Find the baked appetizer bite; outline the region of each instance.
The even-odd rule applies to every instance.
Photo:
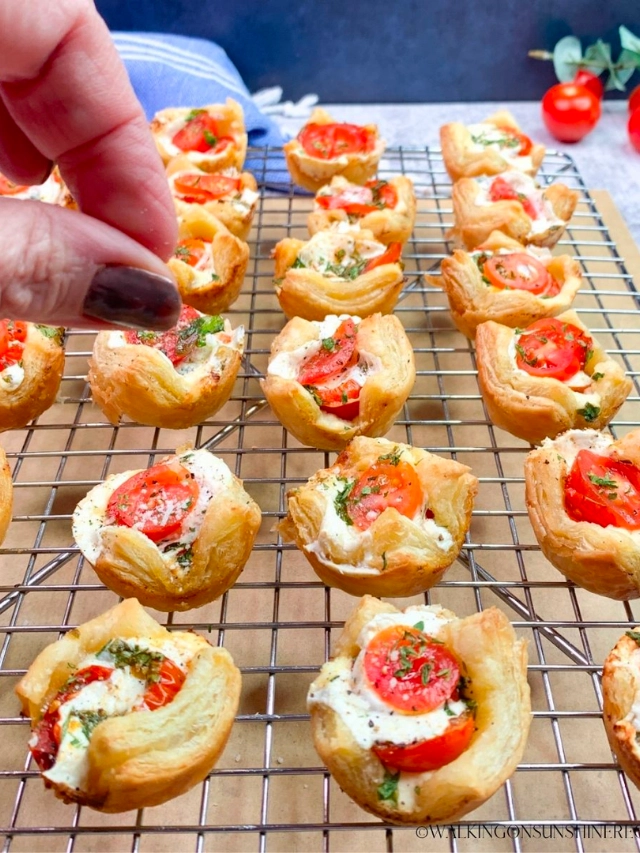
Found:
[[[233,585],[249,557],[261,519],[260,509],[243,488],[242,481],[233,475],[223,461],[205,450],[185,447],[150,468],[116,474],[94,487],[78,505],[73,515],[73,535],[84,557],[94,568],[101,582],[122,597],[135,596],[142,604],[163,611],[188,610],[213,601]]]
[[[12,517],[13,503],[13,488],[12,473],[4,450],[0,447],[0,545],[4,540]]]
[[[50,175],[42,184],[33,186],[16,184],[5,176],[0,173],[0,197],[8,197],[26,200],[36,200],[65,207],[76,208],[75,203],[61,176],[58,168],[54,167]]]
[[[525,640],[518,640],[505,614],[493,607],[462,619],[437,605],[408,607],[405,611],[366,595],[347,621],[334,649],[334,658],[325,664],[309,689],[308,700],[315,748],[342,789],[361,807],[388,822],[426,824],[455,821],[487,801],[514,772],[524,752],[530,724],[530,693],[526,675],[527,653]]]
[[[524,329],[515,329],[490,321],[477,326],[476,351],[479,385],[490,417],[497,426],[526,441],[536,445],[547,437],[553,437],[570,428],[602,428],[610,422],[631,391],[632,384],[620,365],[610,358],[572,310],[555,317],[538,320]]]
[[[336,123],[324,109],[316,108],[312,112],[309,122],[301,129],[296,138],[286,143],[284,149],[287,165],[293,181],[300,186],[315,192],[337,175],[341,175],[351,182],[362,185],[374,175],[385,147],[385,142],[379,136],[376,124],[362,126],[346,123]]]
[[[239,703],[241,675],[226,649],[213,647],[195,632],[169,632],[146,613],[136,599],[129,599],[73,630],[41,651],[16,688],[24,713],[31,718],[30,752],[41,772],[45,786],[66,802],[78,803],[109,814],[159,805],[185,792],[204,779],[216,763],[228,739]]]
[[[412,181],[403,175],[387,180],[371,179],[362,186],[352,183],[342,176],[336,176],[316,194],[314,208],[308,219],[308,227],[311,235],[328,228],[335,222],[347,222],[371,231],[375,239],[386,244],[398,242],[405,243],[411,235],[416,217],[416,202]]]
[[[64,329],[55,327],[5,319],[0,321],[0,431],[21,428],[48,409],[55,402],[64,370]]]
[[[232,234],[219,219],[200,206],[192,206],[179,217],[179,241],[173,257],[169,260],[168,265],[175,277],[183,302],[205,313],[214,314],[227,310],[238,298],[243,283],[249,257],[248,245]]]
[[[478,481],[466,466],[410,446],[373,438],[357,437],[345,449],[330,468],[319,471],[303,486],[288,493],[288,515],[279,526],[284,538],[296,543],[323,582],[354,595],[366,593],[389,597],[404,597],[422,592],[440,581],[446,570],[457,558],[469,527]]]
[[[111,423],[117,424],[123,414],[141,424],[172,429],[185,429],[205,420],[219,410],[227,401],[232,391],[242,358],[245,328],[232,329],[230,323],[219,316],[204,315],[189,306],[183,306],[177,326],[166,332],[124,330],[104,331],[97,335],[89,365],[88,377],[94,402],[98,405]]]
[[[531,177],[515,169],[511,169],[496,177],[462,178],[453,185],[452,196],[454,215],[454,226],[448,234],[457,248],[473,249],[480,245],[497,229],[525,245],[553,247],[563,234],[566,225],[572,216],[578,200],[578,193],[557,182],[541,189]]]
[[[197,167],[209,172],[216,172],[231,167],[241,170],[246,156],[247,142],[242,106],[228,97],[226,103],[209,105],[199,108],[167,108],[155,114],[150,126],[158,150],[165,164],[174,157],[183,155]]]
[[[459,249],[441,262],[441,276],[424,275],[430,284],[441,287],[446,293],[453,321],[457,328],[469,338],[473,339],[479,324],[492,320],[510,327],[525,327],[537,320],[553,316],[569,309],[582,283],[582,277],[578,263],[568,255],[552,256],[547,248],[525,247],[497,230],[491,234],[488,240],[471,253]]]
[[[166,169],[170,187],[178,216],[183,215],[194,206],[200,206],[224,224],[232,234],[245,241],[249,235],[259,196],[255,177],[250,172],[240,172],[234,167],[213,173],[198,169],[184,154],[171,160]]]
[[[394,423],[411,391],[415,380],[415,367],[413,350],[400,321],[394,316],[376,314],[364,319],[349,315],[329,315],[321,322],[311,322],[298,317],[293,318],[273,341],[266,377],[261,384],[268,402],[281,423],[303,444],[324,449],[341,450],[356,435],[378,436],[387,432]]]
[[[640,786],[640,629],[636,629],[625,632],[604,662],[602,679],[603,701],[603,720],[610,746],[624,771],[636,787]]]
[[[509,169],[516,169],[530,176],[535,176],[545,155],[545,147],[540,144],[534,144],[529,137],[524,134],[514,118],[507,110],[498,112],[479,123],[466,126],[458,122],[449,123],[441,127],[440,136],[444,165],[453,182],[457,181],[461,178],[471,178],[483,175],[497,175]]]
[[[570,580],[589,591],[615,599],[626,600],[640,596],[640,456],[640,430],[633,431],[618,441],[611,436],[590,429],[568,431],[531,452],[525,461],[526,502],[530,520],[537,540],[546,558]]]
[[[392,243],[387,246],[375,239],[370,231],[345,223],[337,223],[329,229],[318,232],[307,242],[292,238],[282,239],[274,248],[276,293],[281,307],[287,318],[298,316],[310,320],[323,320],[327,315],[347,313],[366,317],[375,313],[389,313],[393,311],[404,283],[401,243]]]

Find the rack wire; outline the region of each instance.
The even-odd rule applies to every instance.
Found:
[[[272,416],[259,387],[271,342],[285,322],[273,293],[271,251],[279,238],[305,235],[311,199],[290,187],[280,150],[252,150],[249,163],[263,189],[250,244],[251,258],[244,292],[228,314],[247,329],[245,360],[230,402],[214,418],[188,431],[172,432],[125,422],[114,429],[91,401],[84,374],[94,335],[86,332],[68,333],[66,371],[59,402],[26,429],[3,434],[15,482],[14,520],[0,554],[0,822],[6,851],[293,850],[595,850],[604,847],[597,825],[621,829],[604,844],[608,850],[640,850],[636,829],[640,799],[611,757],[601,720],[600,671],[603,659],[624,630],[637,623],[636,604],[608,601],[572,586],[542,558],[529,525],[523,499],[523,462],[528,446],[491,425],[478,390],[473,346],[452,327],[443,293],[424,283],[423,272],[437,273],[440,261],[448,252],[444,234],[451,223],[450,185],[437,149],[389,150],[380,166],[382,177],[402,172],[413,177],[419,201],[416,229],[404,252],[406,285],[397,310],[416,351],[417,385],[389,436],[468,463],[482,482],[470,532],[459,560],[431,593],[398,603],[438,602],[462,615],[496,604],[529,642],[533,719],[528,746],[517,772],[490,801],[459,824],[426,841],[412,828],[390,827],[361,811],[340,790],[320,762],[311,744],[305,693],[356,599],[321,585],[303,556],[292,546],[282,544],[273,526],[284,515],[287,490],[332,462],[334,455],[299,445]],[[194,629],[229,649],[244,674],[239,716],[222,760],[202,784],[166,806],[111,816],[60,803],[45,789],[27,750],[28,722],[19,716],[13,688],[41,647],[117,602],[82,559],[70,535],[70,518],[78,499],[110,473],[148,465],[186,440],[214,451],[228,463],[263,509],[264,521],[252,555],[238,583],[217,602],[183,614],[153,614],[170,627]],[[636,349],[639,304],[632,278],[572,160],[565,154],[549,153],[540,174],[543,182],[560,180],[580,193],[578,209],[557,250],[577,257],[586,281],[575,305],[581,317],[633,379],[634,391],[610,429],[617,436],[640,424],[640,349]],[[494,827],[492,839],[478,834],[477,824]]]

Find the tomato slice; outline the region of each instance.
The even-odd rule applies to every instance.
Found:
[[[171,139],[172,144],[183,151],[195,151],[203,153],[219,153],[228,145],[233,143],[233,138],[220,135],[215,119],[205,111],[194,111],[185,124]]]
[[[164,539],[180,530],[185,520],[195,507],[199,493],[199,486],[191,473],[184,467],[176,463],[172,465],[162,463],[135,474],[118,487],[112,494],[107,507],[107,515],[118,525],[137,529],[154,542]]]
[[[386,251],[382,254],[368,261],[363,270],[363,274],[377,267],[387,264],[396,263],[400,258],[402,250],[402,244],[398,242],[394,243],[390,243]]]
[[[568,515],[575,521],[586,521],[604,527],[611,525],[630,530],[640,529],[640,470],[630,462],[600,455],[590,450],[584,449],[578,452],[565,483],[565,507]]]
[[[390,743],[374,744],[373,751],[384,765],[406,772],[418,773],[437,769],[446,765],[457,759],[469,746],[475,727],[473,715],[467,711],[451,721],[444,733],[431,739],[406,745],[398,745]]]
[[[195,172],[178,175],[174,182],[175,190],[189,202],[204,203],[237,193],[240,189],[240,179],[216,173],[211,174]]]
[[[0,320],[0,371],[19,362],[22,358],[27,334],[27,324],[21,321],[8,320]]]
[[[528,291],[536,295],[555,296],[560,290],[560,283],[551,276],[545,266],[533,256],[523,252],[516,252],[508,254],[497,254],[487,259],[483,266],[483,273],[489,280],[492,285],[501,289],[515,289]]]
[[[351,492],[347,504],[347,512],[354,525],[362,530],[368,529],[385,509],[391,507],[396,509],[400,514],[412,519],[421,507],[423,500],[423,494],[416,471],[408,462],[400,461],[395,464],[389,461],[378,461],[368,468],[360,477]]]
[[[460,676],[458,661],[446,647],[418,629],[394,624],[376,634],[365,649],[363,660],[364,672],[371,686],[386,703],[404,714],[421,714],[438,708],[451,698],[457,687]]]
[[[17,195],[29,189],[29,185],[19,185],[14,183],[5,176],[0,173],[0,195],[5,196]]]
[[[355,419],[359,413],[359,402],[361,387],[354,379],[347,379],[346,381],[336,385],[324,386],[313,386],[312,392],[320,406],[321,410],[347,421]]]
[[[525,194],[518,192],[503,178],[497,177],[492,182],[489,189],[489,197],[491,201],[496,202],[502,200],[518,200],[527,214],[531,219],[537,219],[538,212],[530,199]]]
[[[144,705],[150,710],[154,710],[163,706],[171,702],[180,690],[185,680],[186,676],[179,666],[169,659],[165,657],[161,665],[158,676],[158,680],[150,685],[145,692],[143,699]]]
[[[323,340],[320,350],[308,358],[302,365],[298,378],[298,382],[303,385],[311,385],[315,386],[324,382],[356,363],[358,356],[356,345],[357,326],[352,319],[348,318],[341,323],[332,337]]]
[[[369,181],[363,186],[351,185],[337,194],[321,195],[316,196],[316,202],[324,209],[343,209],[347,214],[357,216],[364,216],[376,210],[388,208],[393,209],[397,204],[398,199],[396,189],[386,181],[373,179]]]
[[[530,138],[514,128],[509,126],[498,126],[498,129],[507,136],[518,141],[519,147],[518,156],[525,156],[530,153],[532,146],[532,142]]]
[[[174,328],[163,333],[159,333],[147,331],[143,332],[128,330],[123,333],[127,344],[139,344],[152,347],[161,351],[168,357],[174,366],[184,360],[191,350],[188,346],[181,346],[180,332],[185,329],[195,320],[201,316],[198,311],[188,305],[183,305],[178,323]]]
[[[369,130],[361,126],[345,123],[316,124],[311,123],[302,128],[298,135],[298,140],[307,154],[318,159],[332,159],[345,154],[365,153],[371,151],[375,144],[374,134]]]
[[[592,345],[592,339],[576,326],[553,318],[544,318],[530,325],[520,337],[516,345],[516,363],[519,368],[534,376],[544,376],[564,381],[569,379],[584,367]]]
[[[186,238],[178,242],[176,249],[174,253],[174,257],[182,261],[190,266],[195,267],[201,260],[205,252],[205,245],[204,241],[200,239]]]

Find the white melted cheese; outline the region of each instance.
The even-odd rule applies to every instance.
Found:
[[[155,132],[156,137],[166,151],[171,157],[180,156],[185,156],[189,159],[195,162],[201,162],[214,160],[218,158],[220,154],[226,152],[226,148],[221,152],[213,153],[209,151],[184,151],[176,146],[172,141],[173,137],[186,125],[186,118],[191,110],[187,108],[183,115],[166,124],[162,129]]]
[[[26,200],[36,200],[51,204],[58,204],[62,202],[65,194],[65,188],[57,174],[54,171],[43,184],[28,187],[21,192],[7,197]]]
[[[231,199],[231,204],[241,213],[245,213],[254,207],[259,197],[259,193],[250,189],[245,187],[242,190],[239,197]]]
[[[477,123],[466,126],[472,137],[482,137],[485,141],[481,143],[472,141],[468,146],[468,150],[474,153],[480,153],[488,148],[497,151],[503,158],[509,162],[510,167],[526,172],[533,169],[533,163],[530,155],[519,155],[520,146],[512,146],[503,144],[507,136],[502,130],[492,123]]]
[[[21,362],[9,366],[0,372],[0,389],[7,391],[13,391],[20,387],[20,386],[24,380],[25,373]]]
[[[241,213],[246,213],[254,207],[259,197],[259,193],[250,189],[244,186],[240,191],[234,190],[227,194],[211,201],[215,202],[229,203]],[[176,182],[181,179],[186,175],[194,175],[194,170],[189,171],[182,171],[172,174],[168,179],[170,188],[173,195],[181,199],[190,197],[188,192],[184,193],[176,189]],[[222,175],[236,179],[240,176],[240,172],[233,166],[220,172]],[[200,172],[203,176],[209,174],[205,172]]]
[[[400,745],[433,738],[445,733],[453,717],[462,714],[467,707],[464,701],[451,701],[446,705],[451,713],[446,713],[444,705],[433,711],[422,714],[403,714],[389,705],[374,691],[365,674],[363,666],[364,650],[373,637],[382,630],[393,625],[413,627],[422,622],[424,634],[437,638],[442,627],[449,619],[443,616],[438,606],[416,606],[408,608],[405,613],[379,614],[364,626],[357,642],[361,649],[351,669],[347,666],[334,672],[333,676],[322,687],[309,691],[308,706],[324,705],[334,710],[349,729],[359,746],[364,749],[369,749],[377,742],[388,742]]]
[[[536,218],[531,220],[531,235],[541,234],[553,227],[565,227],[565,222],[556,216],[550,203],[543,195],[543,191],[531,177],[515,169],[510,169],[498,176],[507,182],[515,192],[527,197],[536,211]],[[474,200],[476,206],[489,206],[495,203],[490,199],[489,190],[496,177],[479,177],[475,179],[480,188]]]
[[[639,688],[635,694],[631,708],[624,720],[629,721],[636,731],[640,732],[640,649],[635,649],[631,654],[628,662],[620,662],[615,665],[624,667],[630,670],[631,674]]]
[[[338,275],[328,267],[348,267],[363,260],[370,260],[383,254],[388,249],[385,245],[375,240],[362,239],[360,228],[347,222],[337,222],[330,228],[316,233],[303,247],[298,254],[298,259],[306,266],[333,280],[348,280],[343,276]]]
[[[189,569],[180,567],[174,555],[192,544],[197,537],[209,503],[217,497],[221,497],[232,482],[232,474],[222,460],[205,450],[190,450],[177,457],[180,464],[193,473],[199,488],[199,494],[195,506],[186,516],[181,530],[166,539],[156,543],[165,561],[176,571],[181,573]],[[86,559],[94,565],[103,550],[102,531],[108,526],[107,509],[112,493],[135,473],[130,471],[113,475],[104,482],[93,488],[78,505],[73,515],[72,530],[74,538]],[[171,514],[172,506],[168,505],[167,512]]]
[[[591,450],[601,455],[609,455],[610,449],[614,439],[610,434],[591,429],[569,430],[554,439],[544,439],[541,447],[552,448],[565,459],[568,469],[572,466],[575,459],[580,450],[585,449]]]

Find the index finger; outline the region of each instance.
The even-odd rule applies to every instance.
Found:
[[[105,24],[90,0],[61,0],[48,4],[45,15],[41,3],[34,0],[0,0],[0,92],[8,110],[17,125],[45,157],[58,163],[64,178],[83,211],[121,230],[164,258],[168,258],[175,247],[176,235],[175,213],[161,162],[152,140],[146,121]]]

